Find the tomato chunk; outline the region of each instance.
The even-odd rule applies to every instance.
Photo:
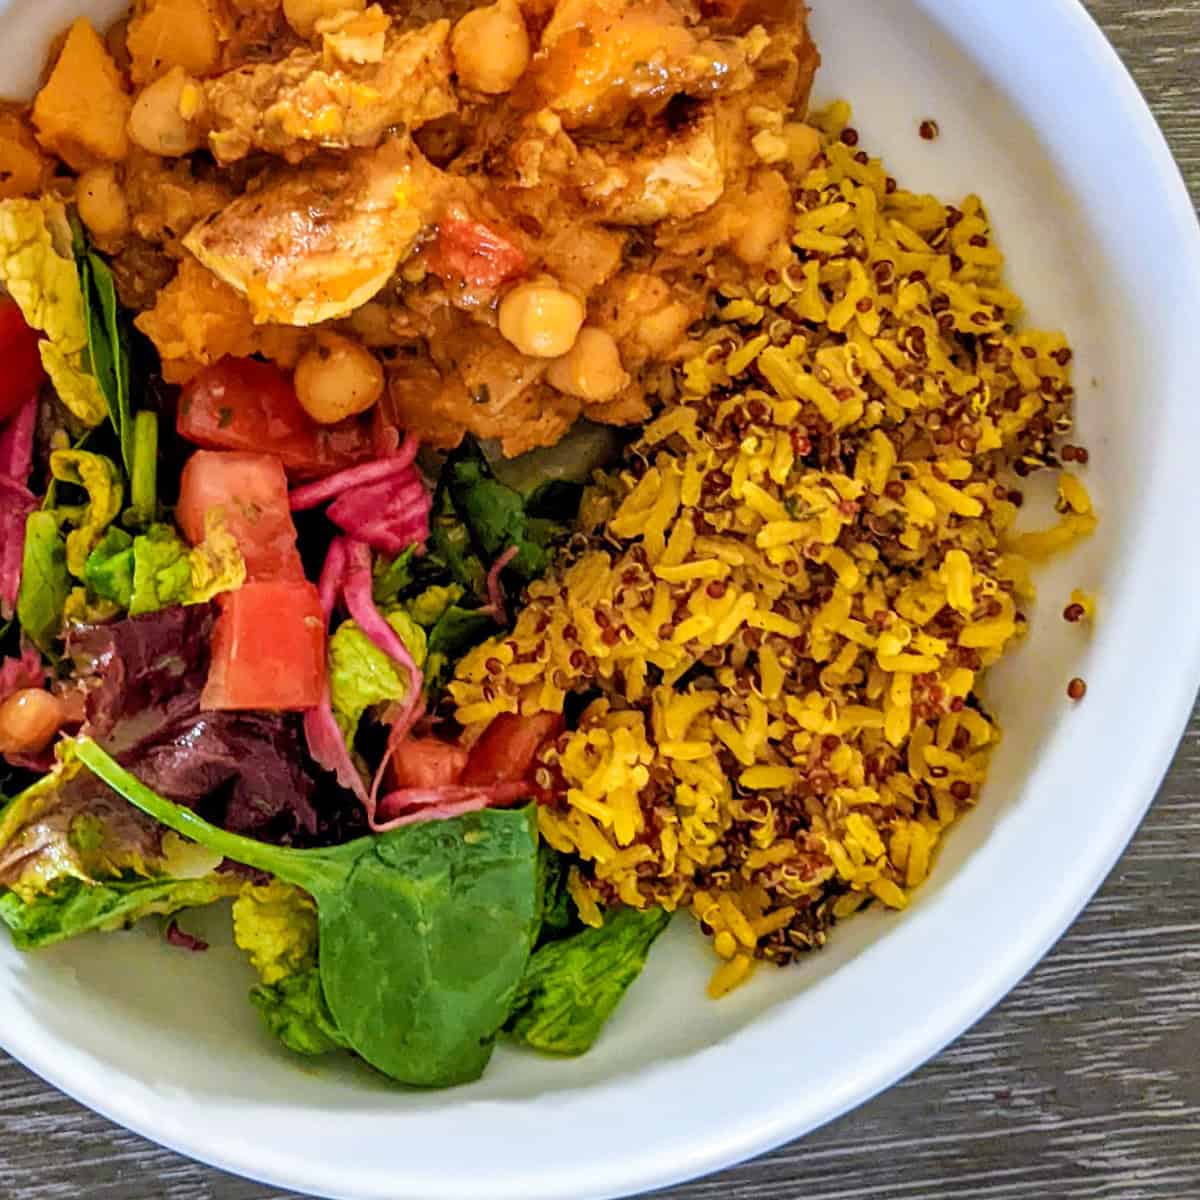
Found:
[[[214,629],[210,670],[201,698],[202,709],[292,711],[312,708],[321,701],[326,675],[326,625],[316,587],[307,582],[274,581],[250,583],[219,598],[220,613]]]
[[[248,581],[305,579],[297,544],[297,534],[289,507],[287,479],[279,459],[275,455],[198,450],[186,463],[182,475],[176,518],[187,539],[196,545],[204,538],[206,513],[219,506],[245,560]]]
[[[301,476],[323,476],[372,456],[372,433],[369,420],[355,419],[330,426],[319,426],[300,406],[290,376],[275,365],[251,359],[226,358],[202,370],[185,386],[178,409],[177,428],[182,437],[206,448],[276,453],[288,471]]]
[[[452,216],[444,219],[439,224],[436,239],[427,254],[427,263],[430,271],[449,282],[464,282],[473,287],[492,289],[526,274],[529,268],[528,260],[522,251],[511,242],[487,226],[465,218]]]
[[[36,393],[46,378],[38,350],[39,334],[26,323],[16,302],[3,296],[0,300],[0,422],[4,421]]]
[[[560,714],[542,713],[530,717],[505,713],[495,718],[472,748],[461,782],[470,786],[489,786],[500,783],[520,782],[528,778],[535,759],[543,746],[560,732],[564,723]]]
[[[435,788],[454,785],[458,783],[467,764],[468,752],[461,747],[433,737],[420,738],[407,738],[397,746],[390,765],[391,786],[397,789],[420,788]]]

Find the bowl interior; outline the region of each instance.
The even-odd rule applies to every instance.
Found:
[[[1098,535],[1040,575],[1040,602],[1028,643],[992,675],[987,693],[1007,732],[981,805],[949,838],[932,878],[903,917],[868,913],[838,928],[825,951],[786,971],[766,970],[720,1005],[703,995],[712,959],[686,917],[676,921],[594,1052],[576,1061],[549,1061],[502,1047],[481,1083],[434,1094],[395,1091],[352,1063],[296,1060],[268,1039],[245,997],[252,975],[230,944],[227,912],[204,914],[215,949],[196,956],[168,948],[153,930],[97,937],[24,958],[0,937],[0,998],[5,1046],[55,1083],[125,1124],[188,1153],[287,1187],[344,1197],[585,1197],[620,1194],[711,1168],[820,1123],[912,1068],[992,1003],[1045,949],[1098,883],[1149,801],[1194,693],[1198,655],[1186,610],[1198,584],[1197,551],[1176,535],[1180,513],[1196,512],[1197,483],[1182,454],[1199,432],[1187,376],[1195,377],[1195,225],[1168,157],[1121,68],[1072,0],[1013,0],[1003,5],[963,5],[953,0],[811,0],[824,59],[816,99],[850,98],[865,143],[905,185],[955,199],[976,190],[984,197],[1031,322],[1067,331],[1077,351],[1078,437],[1093,454],[1086,478],[1103,518]],[[9,35],[0,48],[0,92],[27,95],[38,77],[37,53],[82,7],[71,0],[15,0],[3,6]],[[1101,594],[1100,620],[1093,638],[1059,617],[1073,586]],[[1074,674],[1089,679],[1088,700],[1072,707],[1064,688]],[[124,8],[107,0],[83,5],[99,24]],[[938,120],[940,139],[925,143],[916,130],[924,117]]]

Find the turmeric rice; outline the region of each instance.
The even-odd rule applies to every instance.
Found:
[[[1090,534],[1097,520],[1080,478],[1061,470],[1057,523],[1046,531],[1015,533],[1022,476],[1061,465],[1054,444],[1072,428],[1071,348],[1060,334],[1017,328],[1021,301],[1003,285],[1003,259],[978,196],[956,207],[904,190],[860,148],[844,103],[809,118],[822,133],[822,152],[795,188],[790,261],[750,279],[725,280],[698,326],[686,364],[661,384],[661,407],[612,473],[598,479],[585,500],[582,532],[548,577],[531,585],[514,631],[486,642],[462,660],[449,692],[468,737],[501,713],[559,712],[576,697],[583,714],[541,757],[539,827],[549,845],[574,858],[569,887],[584,920],[598,924],[601,906],[689,908],[721,960],[709,989],[715,997],[738,985],[761,960],[782,965],[825,942],[831,924],[872,902],[902,910],[928,874],[945,831],[977,801],[1001,730],[977,694],[983,674],[1025,633],[1032,564]]]

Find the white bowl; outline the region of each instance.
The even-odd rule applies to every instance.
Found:
[[[951,835],[931,882],[904,916],[868,914],[837,929],[827,950],[786,971],[760,971],[753,983],[717,1005],[702,993],[711,961],[685,917],[677,921],[596,1049],[578,1061],[552,1061],[502,1048],[481,1083],[432,1095],[394,1090],[349,1062],[308,1065],[270,1042],[245,998],[250,973],[227,943],[204,956],[172,951],[152,932],[98,937],[26,958],[0,938],[0,1035],[6,1049],[49,1081],[114,1120],[186,1154],[281,1187],[354,1200],[582,1200],[626,1194],[716,1169],[808,1131],[886,1087],[938,1050],[1001,998],[1051,945],[1101,882],[1136,827],[1171,757],[1200,679],[1200,544],[1188,519],[1199,513],[1200,239],[1191,205],[1159,131],[1117,58],[1075,0],[812,0],[825,62],[817,98],[851,97],[866,144],[881,151],[906,184],[952,196],[976,189],[984,195],[1034,320],[1067,329],[1078,351],[1080,439],[1093,450],[1088,478],[1104,521],[1085,549],[1045,573],[1032,642],[997,673],[990,693],[1008,733],[981,806]],[[42,45],[78,11],[73,0],[10,0],[0,66],[5,93],[33,87]],[[1095,588],[1103,599],[1093,640],[1058,615],[1073,585]],[[1087,699],[1072,707],[1064,687],[1073,674],[1087,677]],[[936,117],[943,136],[929,144],[916,135],[920,119]],[[107,0],[88,5],[98,18],[117,14]]]

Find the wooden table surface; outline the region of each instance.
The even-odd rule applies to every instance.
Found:
[[[658,1194],[656,1200],[1183,1200],[1200,1200],[1200,869],[1200,710],[1147,821],[1100,894],[1046,960],[999,1007],[943,1054],[891,1091],[813,1135],[738,1169]],[[189,1162],[107,1122],[60,1095],[0,1053],[0,1200],[286,1200],[283,1193]],[[1162,123],[1195,197],[1200,196],[1200,0],[1087,0],[1090,8],[1128,63]]]

